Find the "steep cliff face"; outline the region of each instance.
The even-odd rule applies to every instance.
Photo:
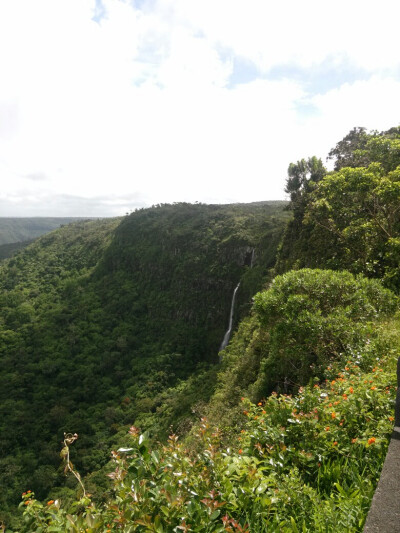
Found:
[[[135,212],[122,220],[94,221],[64,227],[40,239],[1,266],[0,377],[3,384],[0,391],[1,451],[4,458],[1,475],[4,499],[17,501],[27,478],[32,480],[31,487],[43,497],[49,484],[63,482],[58,473],[58,444],[64,430],[80,433],[77,462],[82,472],[100,467],[108,458],[108,439],[114,439],[129,424],[136,423],[163,433],[172,424],[182,424],[195,404],[211,396],[219,349],[228,323],[233,290],[241,280],[233,323],[247,312],[252,295],[261,288],[275,259],[276,250],[287,216],[283,201],[244,205],[213,206],[182,204],[161,206]],[[21,461],[17,455],[29,454],[29,461]]]
[[[110,317],[118,315],[118,320],[129,318],[132,329],[136,321],[145,321],[147,334],[152,337],[150,352],[177,352],[187,355],[191,361],[215,361],[228,322],[232,291],[243,277],[243,287],[237,298],[242,307],[250,300],[255,288],[261,287],[269,268],[273,265],[285,215],[279,203],[262,203],[247,205],[213,206],[183,204],[162,206],[148,210],[136,212],[122,222],[94,277],[103,298],[102,303]],[[253,250],[257,250],[257,261],[253,257],[254,268],[250,274],[250,269]],[[239,317],[246,310],[239,307]],[[146,341],[146,351],[150,348]]]

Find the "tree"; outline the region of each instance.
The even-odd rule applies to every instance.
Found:
[[[314,248],[319,242],[318,251],[321,266],[340,269],[346,268],[354,272],[361,272],[372,277],[382,277],[386,283],[391,278],[389,286],[399,292],[400,270],[396,260],[398,253],[397,243],[400,235],[400,168],[386,174],[381,163],[373,163],[366,168],[345,168],[325,178],[314,193],[306,210],[305,223],[312,225],[313,231],[309,246]]]
[[[318,183],[326,174],[326,169],[321,160],[314,156],[307,160],[303,159],[294,163],[290,163],[288,170],[288,176],[286,182],[285,192],[290,194],[291,206],[293,210],[297,204],[298,204],[303,194],[312,190],[312,185]]]
[[[368,156],[368,154],[363,151],[365,148],[370,137],[376,135],[376,132],[367,135],[365,127],[355,127],[340,141],[336,144],[335,148],[331,149],[327,159],[335,159],[334,170],[337,171],[344,167],[355,167],[368,165],[371,161]]]

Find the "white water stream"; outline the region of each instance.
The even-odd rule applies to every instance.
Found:
[[[229,323],[229,325],[222,342],[219,350],[220,352],[224,349],[225,349],[229,342],[231,336],[233,323],[233,318],[236,295],[240,285],[240,281],[234,290],[232,298],[230,314]]]

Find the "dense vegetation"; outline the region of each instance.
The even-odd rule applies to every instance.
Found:
[[[82,435],[77,444],[77,464],[82,474],[98,471],[109,461],[109,447],[121,438],[133,422],[163,437],[171,424],[182,431],[196,417],[193,412],[212,395],[218,358],[218,349],[227,327],[233,290],[240,280],[236,318],[248,312],[251,295],[261,288],[275,259],[276,251],[288,215],[282,201],[249,205],[213,206],[183,204],[158,206],[147,210],[140,210],[123,219],[80,222],[60,229],[41,238],[1,267],[1,378],[3,385],[0,391],[1,509],[17,504],[28,479],[30,486],[42,499],[54,484],[65,485],[65,478],[59,468],[58,448],[64,430],[70,428]],[[88,483],[98,496],[106,485],[96,473]],[[60,489],[62,494],[69,494],[68,486]]]
[[[4,383],[2,445],[8,454],[2,464],[5,493],[12,502],[29,471],[34,473],[20,503],[24,520],[14,528],[21,532],[110,531],[135,532],[361,532],[384,459],[393,423],[396,360],[400,352],[399,291],[400,193],[400,128],[371,133],[357,127],[331,150],[335,170],[329,172],[315,156],[289,165],[286,188],[292,214],[282,238],[283,205],[262,203],[245,206],[160,206],[137,212],[123,220],[84,224],[46,237],[9,261],[2,270]],[[218,365],[218,347],[226,327],[232,293],[239,281],[237,331]],[[64,441],[60,459],[56,457],[56,440]],[[66,473],[67,485],[62,487],[60,472]],[[161,442],[173,424],[167,444]]]
[[[336,157],[335,171],[322,178],[324,171],[315,172],[301,161],[294,165],[288,178],[287,189],[291,194],[291,206],[294,216],[286,231],[281,247],[277,265],[277,272],[283,272],[292,268],[311,267],[343,269],[382,279],[385,285],[398,292],[400,287],[400,215],[400,126],[381,133],[373,132],[368,134],[361,128],[353,130],[331,152],[332,157]]]

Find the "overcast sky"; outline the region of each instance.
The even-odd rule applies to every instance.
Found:
[[[0,0],[0,216],[99,216],[120,215],[135,208],[165,202],[187,201],[212,203],[245,202],[286,198],[283,191],[288,163],[314,154],[325,159],[329,150],[355,126],[381,130],[400,124],[400,59],[398,35],[400,4],[396,0],[59,0]]]

